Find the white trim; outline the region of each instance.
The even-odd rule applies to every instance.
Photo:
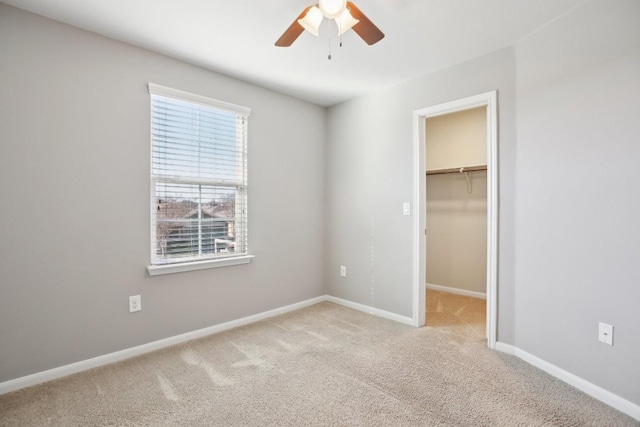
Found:
[[[425,288],[438,291],[454,294],[476,298],[482,299],[486,299],[486,293],[484,293],[462,289],[445,286],[427,283]]]
[[[145,344],[74,363],[0,383],[0,395],[98,367],[117,362],[150,352],[238,327],[303,308],[322,302],[327,301],[390,320],[409,325],[414,325],[414,319],[328,295],[324,295],[297,303],[205,328]],[[575,387],[591,396],[640,421],[640,406],[610,392],[512,345],[496,341],[495,349],[504,353],[517,356],[526,362]]]
[[[424,326],[426,322],[426,291],[425,287],[420,285],[426,283],[426,197],[422,196],[426,194],[426,182],[423,173],[426,169],[424,150],[425,132],[425,125],[424,118],[417,110],[413,116],[414,138],[414,147],[413,151],[414,161],[414,185],[413,204],[414,208],[413,219],[413,314],[413,325],[416,327]]]
[[[413,115],[414,137],[414,205],[418,207],[413,229],[414,242],[413,307],[413,325],[422,326],[425,322],[425,292],[426,273],[424,265],[426,258],[426,238],[425,234],[426,216],[425,159],[425,132],[424,127],[425,119],[483,106],[487,106],[487,292],[486,296],[487,304],[487,344],[489,348],[495,349],[497,334],[497,263],[498,195],[497,116],[497,95],[495,91],[485,93],[414,111]]]
[[[413,326],[414,322],[413,318],[408,317],[400,315],[365,305],[353,302],[339,298],[327,295],[325,297],[327,301],[350,308],[376,316],[408,325]]]
[[[559,379],[598,400],[626,414],[635,419],[640,421],[640,406],[600,387],[546,361],[514,346],[502,343],[497,343],[496,349],[505,353],[511,354]]]
[[[413,319],[393,313],[327,295],[324,295],[297,303],[220,324],[160,340],[70,364],[0,383],[0,395],[91,369],[120,361],[188,341],[249,324],[319,303],[327,301],[393,321],[413,326]]]
[[[487,338],[489,348],[494,348],[497,340],[497,312],[498,298],[497,293],[498,269],[498,208],[499,204],[498,181],[498,150],[497,91],[487,92],[487,104],[486,108],[487,118],[487,195],[487,280]]]
[[[127,359],[188,341],[249,324],[316,304],[327,300],[327,296],[321,296],[297,303],[205,328],[189,332],[164,339],[81,361],[0,383],[0,395],[80,372]]]
[[[246,264],[250,263],[255,256],[253,255],[246,255],[244,256],[222,258],[200,261],[158,265],[151,265],[146,267],[148,274],[152,276],[200,270],[205,269],[222,267]]]
[[[181,99],[185,101],[194,102],[207,106],[211,106],[249,117],[251,110],[250,108],[222,101],[196,94],[148,82],[148,93],[162,96]]]
[[[516,347],[512,346],[512,345],[497,341],[496,344],[495,350],[500,351],[500,352],[516,356]]]

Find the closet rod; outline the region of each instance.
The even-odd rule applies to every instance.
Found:
[[[426,175],[448,174],[455,173],[463,173],[477,171],[482,171],[487,170],[487,165],[481,165],[479,166],[471,166],[456,168],[439,169],[431,170],[426,170]]]

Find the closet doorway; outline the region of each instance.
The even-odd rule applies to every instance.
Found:
[[[414,322],[416,326],[425,326],[425,316],[429,325],[458,324],[483,336],[483,325],[488,347],[495,348],[497,307],[497,137],[496,92],[491,92],[427,108],[414,112],[415,166],[415,187],[414,204],[417,208],[414,220]]]

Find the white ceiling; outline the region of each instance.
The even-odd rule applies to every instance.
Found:
[[[327,60],[329,40],[326,24],[317,38],[305,31],[290,48],[275,47],[274,43],[305,7],[317,0],[8,0],[1,0],[6,3],[59,21],[129,43],[325,106],[329,106],[396,83],[420,76],[511,45],[537,29],[585,2],[585,0],[354,0],[356,4],[387,36],[375,46],[367,46],[352,30],[344,35],[344,47],[338,48],[334,29],[332,40],[333,60]]]

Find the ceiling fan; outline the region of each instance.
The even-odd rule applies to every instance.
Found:
[[[283,47],[291,46],[294,41],[300,36],[305,29],[318,37],[319,27],[324,18],[335,21],[340,36],[349,29],[353,29],[368,45],[372,45],[384,38],[384,34],[351,2],[344,0],[319,0],[318,4],[307,7],[289,27],[275,43],[276,46]]]

